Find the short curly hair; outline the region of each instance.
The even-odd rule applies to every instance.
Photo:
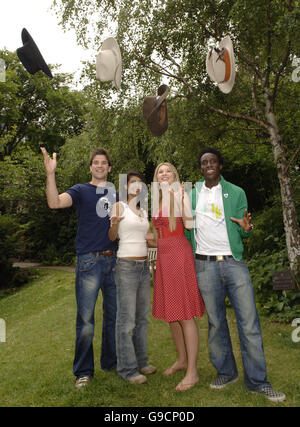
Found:
[[[220,165],[223,165],[223,158],[220,152],[216,149],[212,147],[204,147],[200,152],[198,158],[198,163],[200,167],[201,165],[201,158],[204,154],[209,153],[215,154],[217,157]]]

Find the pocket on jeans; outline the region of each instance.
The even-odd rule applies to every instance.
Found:
[[[78,262],[78,267],[80,272],[87,272],[91,270],[96,264],[95,256],[91,254],[89,254],[81,256]]]
[[[150,275],[150,269],[148,263],[144,268],[144,272],[148,274],[149,273]]]
[[[205,271],[206,267],[206,262],[208,261],[198,260],[196,259],[195,265],[196,273],[200,273]]]
[[[119,270],[126,272],[126,271],[131,272],[131,271],[135,271],[135,267],[134,263],[133,263],[129,261],[117,259],[116,264]]]
[[[110,257],[106,257],[106,265],[105,263],[106,268],[105,272],[106,274],[110,274],[112,271],[114,274],[116,264],[115,257],[113,256],[108,256]]]

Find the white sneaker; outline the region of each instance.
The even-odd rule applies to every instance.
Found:
[[[140,369],[140,373],[146,375],[154,374],[156,371],[156,367],[155,367],[152,365],[146,365],[146,366]]]
[[[142,384],[146,382],[147,380],[146,376],[140,374],[136,374],[138,375],[133,376],[128,379],[128,383],[129,382],[132,384]]]
[[[91,382],[91,377],[87,376],[82,376],[84,377],[77,378],[75,383],[75,387],[79,389],[80,388],[86,386],[87,384]]]

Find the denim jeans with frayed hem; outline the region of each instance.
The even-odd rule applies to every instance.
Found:
[[[148,316],[150,308],[150,276],[148,260],[142,261],[129,260],[117,258],[115,273],[115,278],[117,293],[117,309],[116,332],[117,370],[119,376],[126,380],[138,374],[140,369],[146,366],[148,359],[147,350],[148,328]]]
[[[207,313],[209,326],[209,341],[210,359],[217,371],[218,375],[227,378],[235,378],[238,374],[235,360],[232,349],[232,345],[226,317],[225,297],[228,297],[235,312],[244,370],[245,385],[250,390],[257,390],[269,384],[266,379],[266,366],[260,324],[255,303],[253,287],[251,282],[248,268],[244,261],[238,261],[230,258],[221,262],[196,259],[196,271],[199,288],[204,301]]]
[[[93,378],[94,372],[94,355],[93,348],[94,326],[94,311],[99,291],[101,288],[103,299],[102,345],[101,350],[100,365],[103,370],[110,370],[116,367],[115,331],[116,313],[116,289],[113,274],[116,258],[114,255],[108,256],[98,255],[90,253],[77,256],[76,273],[76,297],[77,305],[76,336],[75,355],[73,367],[73,372],[76,377],[88,376]]]

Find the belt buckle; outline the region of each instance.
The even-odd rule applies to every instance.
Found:
[[[217,262],[221,262],[224,261],[224,256],[222,255],[216,255],[216,260]]]

